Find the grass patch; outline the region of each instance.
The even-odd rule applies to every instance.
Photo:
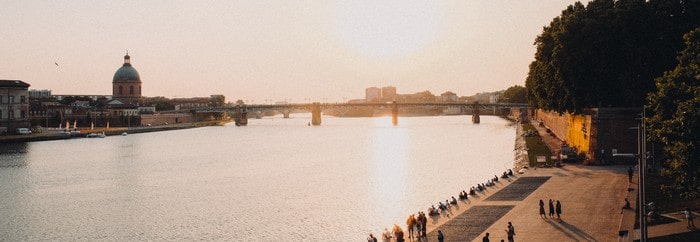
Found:
[[[538,134],[537,136],[523,137],[525,140],[528,153],[528,161],[530,167],[536,167],[537,163],[536,156],[546,156],[546,166],[553,166],[555,162],[550,159],[552,152],[548,147],[542,140],[542,139]],[[524,134],[530,130],[536,131],[536,129],[531,123],[526,123],[522,125]],[[548,135],[546,134],[539,134],[542,135]]]

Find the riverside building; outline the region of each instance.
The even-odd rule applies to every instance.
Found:
[[[0,80],[0,134],[5,133],[14,133],[17,128],[29,128],[29,103],[28,98],[29,94],[28,89],[30,85],[20,80]]]

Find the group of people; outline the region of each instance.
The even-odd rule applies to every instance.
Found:
[[[419,210],[417,217],[415,214],[411,214],[407,219],[408,235],[409,238],[423,238],[427,236],[426,232],[427,218],[426,214]],[[435,205],[431,205],[427,210],[428,212],[428,216],[438,216],[441,212],[444,213],[448,210],[450,210],[452,205],[458,205],[458,200],[452,195],[451,200],[446,198],[445,202],[438,202],[438,206],[436,209]],[[499,179],[499,176],[495,175],[494,178],[490,179],[486,182],[471,187],[469,193],[463,190],[463,191],[459,193],[459,200],[467,200],[469,195],[475,196],[477,191],[478,192],[485,190],[489,186],[493,186]],[[398,241],[404,241],[404,234],[400,226],[396,225],[395,224],[391,232],[386,228],[382,234],[382,241],[389,241],[394,238]],[[506,178],[513,175],[513,171],[511,169],[507,169],[500,177],[501,178]],[[368,238],[368,242],[374,242],[378,240],[374,235],[370,233]]]
[[[556,205],[555,205],[553,200],[549,199],[548,207],[549,213],[549,218],[554,218],[554,215],[556,211],[556,216],[558,220],[561,220],[561,216],[562,210],[561,204],[559,200],[556,200]],[[545,210],[544,206],[545,206],[544,202],[540,198],[539,203],[539,212],[540,216],[544,219],[547,219],[547,215],[545,214]]]

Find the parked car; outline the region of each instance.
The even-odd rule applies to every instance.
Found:
[[[22,135],[32,134],[32,131],[30,129],[26,128],[17,128],[16,133]]]

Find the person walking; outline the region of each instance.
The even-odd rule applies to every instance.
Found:
[[[482,238],[482,242],[488,242],[490,241],[489,239],[489,235],[491,234],[487,233],[486,233],[484,237]]]
[[[688,229],[692,229],[695,228],[694,221],[693,222],[694,216],[690,210],[690,209],[686,207],[684,212],[688,223],[687,227]]]
[[[404,240],[404,234],[402,230],[399,226],[395,224],[393,230],[393,236],[396,238],[396,242],[403,242]]]
[[[368,242],[377,242],[377,240],[372,233],[370,233],[368,238],[367,239]]]
[[[422,231],[422,237],[427,237],[427,232],[426,234],[427,228],[427,219],[426,215],[422,212],[421,213],[420,220]]]
[[[541,217],[541,218],[546,219],[545,211],[544,207],[544,203],[543,200],[540,199],[539,202],[539,213]]]
[[[557,219],[560,220],[561,220],[561,217],[560,216],[562,212],[561,204],[559,200],[557,200],[556,203],[556,211]]]
[[[438,242],[443,242],[444,240],[444,236],[442,232],[440,231],[442,230],[438,230],[437,235]]]
[[[549,211],[549,218],[553,218],[554,216],[554,207],[553,200],[551,199],[549,199],[548,207]]]
[[[415,214],[411,214],[407,220],[406,222],[408,229],[408,238],[410,239],[414,237],[413,235],[414,233],[414,228],[416,223],[416,219],[414,215]]]
[[[628,173],[629,181],[631,184],[633,176],[633,171],[632,167],[629,167],[628,169]]]
[[[513,242],[514,240],[515,232],[514,227],[510,221],[508,223],[507,229],[505,230],[507,234],[507,238],[509,242]]]
[[[392,237],[391,233],[389,232],[387,228],[385,228],[384,232],[382,234],[382,242],[390,242],[390,240]]]

